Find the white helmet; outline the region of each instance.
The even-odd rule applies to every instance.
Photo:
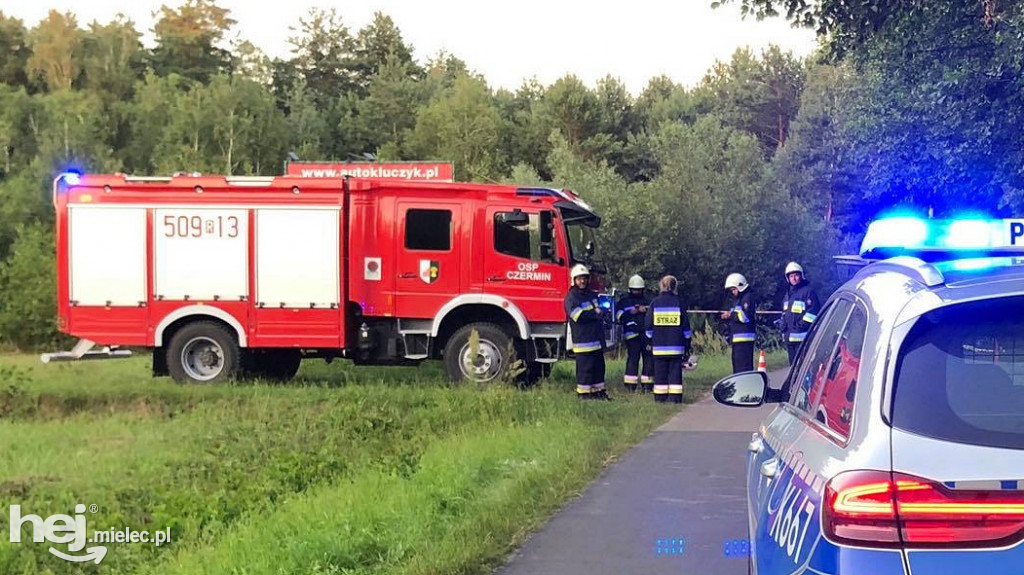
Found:
[[[738,273],[732,273],[728,275],[725,284],[725,289],[729,289],[734,287],[739,289],[741,292],[746,290],[748,286],[747,281],[743,275]]]
[[[576,264],[571,271],[571,280],[575,280],[576,277],[581,276],[589,276],[590,274],[589,269],[585,265],[581,264]]]
[[[802,267],[796,261],[792,261],[787,264],[785,271],[785,275],[787,276],[792,273],[797,272],[803,275],[804,271]]]
[[[640,275],[633,275],[628,282],[628,289],[645,289],[645,283],[643,279]]]

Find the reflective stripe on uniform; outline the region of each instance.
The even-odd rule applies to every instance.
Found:
[[[595,341],[593,342],[589,342],[575,343],[573,346],[573,351],[576,353],[583,353],[596,351],[601,349],[601,341]]]
[[[683,384],[672,384],[667,387],[669,387],[669,393],[674,394],[683,394]]]
[[[667,394],[669,391],[669,385],[665,384],[655,384],[653,387],[654,394]]]
[[[591,385],[591,392],[599,392],[604,390],[605,386],[604,382],[599,382],[601,383],[596,383]]]
[[[809,323],[813,323],[817,319],[817,315],[815,314],[810,313],[806,313],[803,318],[804,321]]]
[[[653,322],[655,326],[677,326],[681,325],[681,310],[677,307],[659,308],[655,307],[653,311]]]
[[[755,341],[755,334],[751,333],[740,333],[732,335],[732,342],[736,343],[741,342],[751,342]]]
[[[688,339],[692,338],[692,334],[691,330],[685,330],[684,333],[684,337]]]
[[[805,311],[806,307],[806,303],[800,300],[792,301],[792,306],[791,311],[796,314],[801,314]]]
[[[580,395],[592,393],[591,392],[591,386],[589,385],[581,385],[577,384],[576,389],[577,394],[582,394]]]
[[[639,380],[639,376],[635,375],[624,375],[623,381],[627,384],[634,384],[638,382]]]
[[[802,342],[805,340],[807,333],[805,332],[798,333],[789,333],[789,342]]]
[[[734,309],[737,315],[738,320],[742,323],[750,323],[750,319],[744,311],[741,305],[737,305]]]
[[[573,309],[571,313],[570,314],[571,319],[574,321],[578,321],[580,317],[585,310],[581,307],[576,307],[578,308]]]
[[[653,346],[652,354],[656,356],[677,355],[682,355],[683,351],[683,346]]]
[[[652,331],[654,330],[646,330],[645,334],[649,339],[653,339],[654,332]]]
[[[640,334],[632,332],[626,332],[624,336],[624,339],[629,340],[638,337]]]

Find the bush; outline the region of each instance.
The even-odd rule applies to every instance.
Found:
[[[0,293],[5,294],[0,303],[0,338],[22,349],[32,349],[58,343],[62,338],[58,330],[56,308],[55,245],[53,234],[49,227],[38,223],[17,226],[17,235],[7,259],[0,264]]]

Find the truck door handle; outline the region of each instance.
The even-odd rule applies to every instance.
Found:
[[[752,453],[758,453],[763,450],[763,439],[756,433],[752,435],[752,438],[748,446],[748,451]]]
[[[407,272],[399,275],[400,278],[407,279],[411,279],[417,277],[417,274],[411,272]]]
[[[779,470],[779,461],[777,457],[773,457],[763,463],[760,469],[761,475],[770,478],[776,476]]]
[[[487,281],[492,282],[502,282],[506,279],[500,276],[492,276],[488,278],[487,277]]]

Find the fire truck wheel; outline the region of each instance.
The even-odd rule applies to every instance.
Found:
[[[444,360],[447,373],[453,381],[467,380],[482,383],[493,381],[506,372],[509,366],[514,360],[514,350],[509,335],[497,325],[486,323],[473,323],[460,328],[449,338],[444,351]],[[471,333],[475,330],[478,335],[478,343],[475,355],[471,347]]]
[[[184,326],[173,335],[167,350],[167,364],[169,373],[174,380],[180,383],[209,383],[232,379],[237,373],[239,366],[240,351],[235,335],[222,325],[207,321],[200,321]]]

